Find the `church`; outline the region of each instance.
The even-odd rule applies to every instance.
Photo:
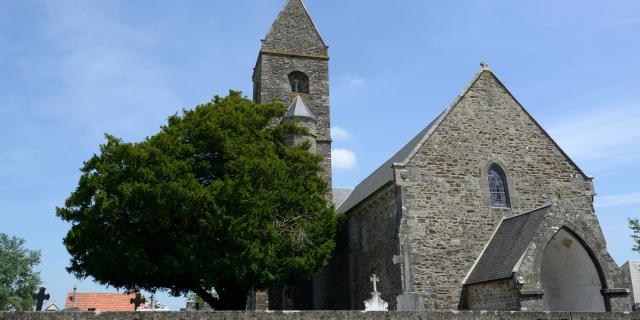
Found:
[[[361,310],[372,289],[370,276],[375,273],[380,280],[378,290],[391,310],[499,310],[526,311],[630,311],[629,285],[625,271],[616,264],[609,254],[593,205],[595,193],[592,179],[577,166],[516,99],[485,63],[449,107],[406,144],[399,143],[397,152],[348,193],[333,192],[337,211],[347,219],[331,263],[310,281],[276,288],[254,296],[253,306],[264,304],[270,309]],[[312,150],[323,157],[324,177],[331,187],[331,153],[328,49],[301,0],[288,0],[262,43],[253,76],[254,100],[259,103],[276,100],[291,106],[285,118],[295,118],[309,128]]]

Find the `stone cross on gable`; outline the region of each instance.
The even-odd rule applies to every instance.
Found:
[[[379,280],[379,278],[375,275],[377,274],[372,274],[372,277],[371,275],[370,280],[373,284],[373,292],[377,292],[377,283]]]
[[[421,256],[411,253],[411,247],[407,242],[401,245],[400,255],[393,256],[393,264],[401,264],[403,271],[403,286],[404,292],[413,292],[414,290],[412,282],[413,276],[412,278],[411,265],[416,264],[421,261]]]
[[[135,308],[134,310],[137,310],[146,300],[140,293],[136,293],[135,296],[135,298],[131,298],[130,301],[131,304],[134,304]]]
[[[36,311],[41,311],[42,309],[43,302],[44,300],[48,300],[50,299],[50,295],[49,294],[45,294],[46,288],[42,287],[40,287],[38,293],[36,293],[32,294],[33,299],[35,299],[37,303],[36,304]]]

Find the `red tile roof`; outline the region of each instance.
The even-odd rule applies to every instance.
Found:
[[[131,298],[135,298],[135,294],[111,293],[83,293],[77,292],[75,296],[75,302],[73,301],[73,292],[68,292],[64,308],[71,308],[76,307],[80,309],[80,311],[96,311],[135,311],[135,305],[130,303]],[[140,307],[144,307],[143,303]]]

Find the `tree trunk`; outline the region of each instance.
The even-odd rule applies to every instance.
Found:
[[[246,310],[246,302],[248,290],[246,289],[242,289],[231,286],[231,288],[220,289],[215,288],[219,298],[216,298],[208,291],[200,287],[195,287],[191,289],[195,293],[215,310]]]
[[[239,288],[236,286],[228,286],[225,288],[223,288],[217,291],[219,297],[218,304],[218,309],[223,310],[246,310],[247,299],[248,289]]]
[[[212,308],[214,309],[218,309],[214,306],[218,303],[217,300],[209,291],[197,286],[190,289],[195,293],[206,303]]]

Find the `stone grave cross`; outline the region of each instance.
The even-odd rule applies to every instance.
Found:
[[[376,292],[377,292],[377,283],[379,280],[379,278],[375,275],[377,274],[372,274],[372,277],[371,275],[370,280],[373,284],[373,291]]]
[[[364,312],[373,311],[388,311],[388,303],[381,299],[381,294],[377,290],[377,282],[381,280],[373,273],[369,280],[373,283],[373,292],[371,292],[372,297],[370,299],[363,301],[365,308]]]
[[[404,292],[414,292],[413,283],[412,285],[413,279],[411,269],[411,265],[419,263],[421,260],[421,256],[411,253],[411,247],[407,242],[401,245],[400,255],[393,256],[393,264],[401,264],[403,271],[403,288]]]
[[[135,296],[135,298],[131,298],[130,301],[131,304],[134,304],[135,308],[134,310],[137,310],[146,300],[140,293],[136,293]]]
[[[35,299],[37,303],[36,304],[36,311],[41,311],[42,309],[43,302],[44,300],[48,300],[50,299],[50,295],[49,294],[45,294],[46,288],[42,287],[40,287],[38,293],[36,293],[32,294],[33,299]]]

